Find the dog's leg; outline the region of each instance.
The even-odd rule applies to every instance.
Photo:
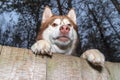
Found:
[[[104,56],[99,50],[95,49],[91,49],[86,51],[80,56],[85,59],[94,65],[101,65],[102,66],[103,65],[105,61],[105,57]]]
[[[32,50],[34,54],[45,54],[52,55],[51,48],[51,44],[45,40],[40,40],[38,41],[34,44],[32,45],[31,50]]]

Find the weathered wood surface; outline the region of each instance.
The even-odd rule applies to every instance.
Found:
[[[36,56],[31,52],[31,50],[19,48],[4,46],[0,46],[0,80],[120,80],[120,63],[114,63],[106,62],[104,67],[102,68],[96,68],[90,65],[86,60],[76,57],[63,55],[61,54],[53,54],[53,57],[51,58],[46,57]]]

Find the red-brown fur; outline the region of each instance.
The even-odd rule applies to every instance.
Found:
[[[62,19],[67,18],[71,23],[76,31],[77,32],[78,32],[78,28],[76,24],[67,16],[59,16],[53,15],[53,16],[46,20],[46,22],[41,24],[41,25],[37,38],[37,40],[42,40],[43,39],[42,36],[43,31],[49,26],[47,25],[51,25],[55,19]]]

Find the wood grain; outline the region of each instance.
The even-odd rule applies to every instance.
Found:
[[[52,58],[53,59],[48,59],[47,70],[47,80],[110,80],[109,77],[108,73],[106,69],[107,68],[104,68],[100,71],[97,70],[90,66],[86,60],[76,57],[64,55],[58,54],[54,54]]]
[[[2,53],[0,56],[0,80],[46,80],[46,60],[39,57],[35,57],[33,53],[32,55],[32,52],[26,49],[17,48],[13,47],[9,47],[3,46],[2,50],[1,54]]]
[[[120,75],[119,77],[120,71],[120,63],[116,63],[106,62],[104,66],[100,67],[97,67],[92,65],[85,60],[81,58],[72,56],[65,55],[59,54],[53,54],[52,58],[48,57],[36,56],[31,52],[31,50],[19,48],[6,46],[1,46],[0,44],[0,80],[120,80]]]

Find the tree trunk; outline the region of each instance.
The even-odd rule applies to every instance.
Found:
[[[72,0],[68,0],[68,8],[71,9],[72,7]]]
[[[90,64],[85,60],[81,58],[72,56],[65,55],[59,54],[53,54],[53,55],[50,59],[50,57],[43,56],[45,57],[39,56],[35,56],[31,51],[31,50],[19,48],[3,46],[0,46],[0,80],[120,80],[120,75],[119,77],[120,71],[120,63],[116,63],[106,62],[104,66],[103,67],[99,67],[93,66]]]
[[[63,15],[62,12],[63,12],[62,9],[60,2],[60,0],[57,0],[58,7],[59,13],[59,15]]]

